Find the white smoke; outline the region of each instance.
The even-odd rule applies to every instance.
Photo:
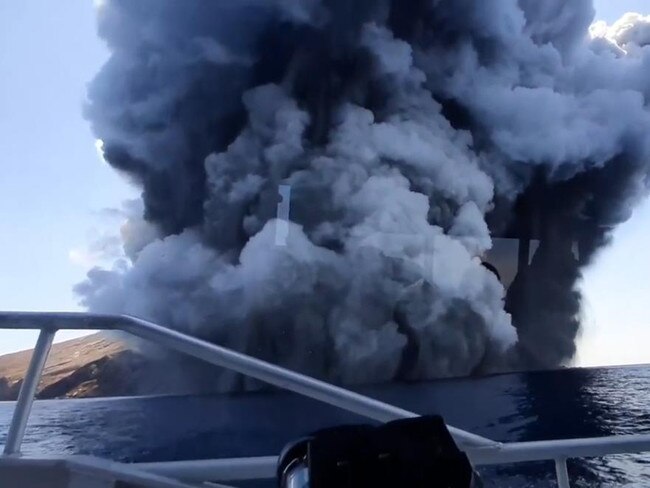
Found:
[[[603,39],[613,44],[618,48],[620,53],[642,55],[640,48],[650,44],[650,16],[645,16],[638,13],[628,12],[611,26],[603,21],[595,22],[590,28],[590,34],[593,39]]]

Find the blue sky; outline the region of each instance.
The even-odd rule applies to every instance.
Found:
[[[0,1],[0,189],[0,310],[79,310],[71,288],[84,277],[86,267],[71,255],[98,237],[106,225],[101,213],[104,208],[114,208],[138,193],[98,158],[88,123],[81,117],[86,85],[106,59],[107,51],[95,33],[93,1],[68,1],[65,8],[52,0]],[[650,362],[650,352],[642,345],[650,343],[650,311],[646,306],[649,287],[645,276],[650,266],[650,201],[637,209],[633,219],[618,230],[613,246],[604,252],[594,267],[587,273],[584,286],[586,297],[586,327],[579,364]],[[597,17],[611,23],[627,11],[650,13],[647,0],[596,0]],[[0,330],[0,354],[32,347],[36,333]],[[61,340],[76,334],[60,332],[56,339]]]
[[[0,209],[0,310],[77,310],[78,306],[72,292],[72,285],[83,278],[85,269],[69,259],[70,250],[82,247],[91,240],[102,220],[98,214],[103,208],[116,206],[134,192],[106,165],[99,160],[88,124],[81,115],[86,85],[106,59],[107,51],[95,34],[93,2],[76,0],[62,9],[60,3],[48,0],[0,1]],[[0,353],[32,346],[34,333],[0,331]],[[74,334],[60,332],[57,339],[66,338]]]

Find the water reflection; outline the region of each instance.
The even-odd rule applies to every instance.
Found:
[[[517,404],[517,416],[530,420],[511,432],[515,440],[535,440],[607,436],[618,434],[640,433],[648,429],[648,416],[641,407],[650,382],[647,372],[641,368],[614,368],[610,369],[579,369],[521,374],[520,378],[525,384],[525,388],[512,397]],[[640,486],[642,480],[648,481],[642,472],[648,457],[626,455],[586,460],[569,460],[568,467],[573,486],[585,487]],[[534,481],[544,477],[550,484],[553,477],[553,463],[529,463],[525,465],[495,469],[500,478],[525,477],[526,483],[522,486],[534,486]]]

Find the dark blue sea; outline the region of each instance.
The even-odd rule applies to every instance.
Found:
[[[364,420],[334,408],[288,393],[268,392],[232,395],[188,396],[39,401],[35,403],[23,450],[29,454],[89,454],[121,461],[155,461],[277,454],[285,443],[321,427]],[[420,413],[441,413],[450,424],[502,441],[536,440],[650,432],[650,366],[578,369],[491,376],[480,379],[458,379],[419,384],[361,388],[361,392]],[[569,469],[574,487],[650,486],[650,455],[616,455],[608,458],[570,461]],[[536,487],[555,486],[552,463],[541,462],[482,470],[487,487]],[[0,445],[4,442],[13,404],[0,401]]]

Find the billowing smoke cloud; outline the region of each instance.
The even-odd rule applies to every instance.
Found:
[[[348,383],[463,375],[508,368],[559,366],[572,358],[579,326],[580,297],[575,288],[582,268],[605,243],[612,227],[624,220],[646,187],[650,54],[647,17],[629,16],[614,26],[592,25],[594,12],[590,1],[480,0],[417,0],[147,1],[111,0],[99,9],[99,31],[113,53],[89,89],[87,113],[109,163],[142,186],[143,214],[131,219],[123,232],[126,257],[112,269],[93,269],[77,290],[90,310],[135,314],[322,378]],[[511,233],[540,240],[539,250],[508,292],[481,260],[495,236]]]

